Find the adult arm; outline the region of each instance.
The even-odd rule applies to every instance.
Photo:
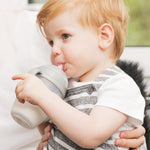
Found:
[[[140,146],[144,143],[144,138],[145,130],[143,126],[139,126],[138,128],[134,128],[133,130],[121,131],[120,136],[121,137],[115,140],[115,145],[119,146],[120,147],[133,148],[137,149],[141,147]],[[50,136],[51,129],[52,129],[50,124],[48,122],[48,125],[46,124],[47,125],[42,133],[43,133],[42,136],[41,140],[37,148],[37,150],[43,150],[43,149],[47,143]],[[42,127],[43,129],[43,124]]]

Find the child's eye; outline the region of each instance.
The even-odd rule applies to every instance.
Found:
[[[68,34],[62,34],[62,38],[65,39],[67,39],[71,36]]]
[[[54,43],[52,40],[50,41],[49,42],[50,46],[53,47]]]

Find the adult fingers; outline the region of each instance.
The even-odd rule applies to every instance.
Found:
[[[120,147],[133,148],[137,148],[135,149],[139,148],[143,143],[144,145],[144,137],[143,136],[137,139],[116,139],[115,144],[116,145]]]
[[[46,142],[42,143],[44,142],[40,142],[36,150],[43,150],[44,146],[48,143]]]
[[[44,128],[44,135],[42,137],[41,141],[36,150],[43,150],[43,149],[47,143],[50,136],[50,132],[52,128],[52,126],[50,123],[48,126]]]
[[[141,126],[137,128],[135,128],[132,130],[125,131],[121,131],[119,137],[120,135],[120,138],[128,139],[139,138],[145,134],[145,128]]]
[[[43,135],[41,140],[36,150],[43,150],[43,149],[47,143],[50,136],[50,132],[48,132],[48,133]]]
[[[47,142],[50,136],[50,132],[47,133],[42,136],[41,142],[42,141],[43,142]]]
[[[45,126],[44,133],[45,134],[49,132],[51,132],[52,126],[50,123],[46,128]]]

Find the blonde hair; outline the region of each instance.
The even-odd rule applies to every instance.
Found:
[[[65,12],[67,10],[73,10],[79,8],[78,10],[79,17],[79,21],[83,27],[87,27],[95,29],[98,29],[102,24],[107,23],[111,25],[113,27],[115,35],[114,38],[114,45],[115,47],[112,55],[114,60],[116,61],[120,56],[121,55],[125,45],[126,34],[127,30],[129,16],[128,14],[128,10],[123,1],[124,0],[49,0],[42,8],[38,14],[37,17],[37,22],[39,26],[41,31],[42,31],[42,29],[49,20],[49,19],[58,15],[61,13]]]

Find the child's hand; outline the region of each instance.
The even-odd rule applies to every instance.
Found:
[[[27,101],[33,104],[37,104],[38,105],[42,95],[43,95],[46,90],[47,92],[47,88],[41,80],[35,76],[30,74],[24,73],[25,74],[21,74],[15,75],[11,78],[14,80],[22,79],[20,80],[23,80],[19,82],[16,87],[15,91],[17,99],[22,103],[25,103],[23,102]]]

